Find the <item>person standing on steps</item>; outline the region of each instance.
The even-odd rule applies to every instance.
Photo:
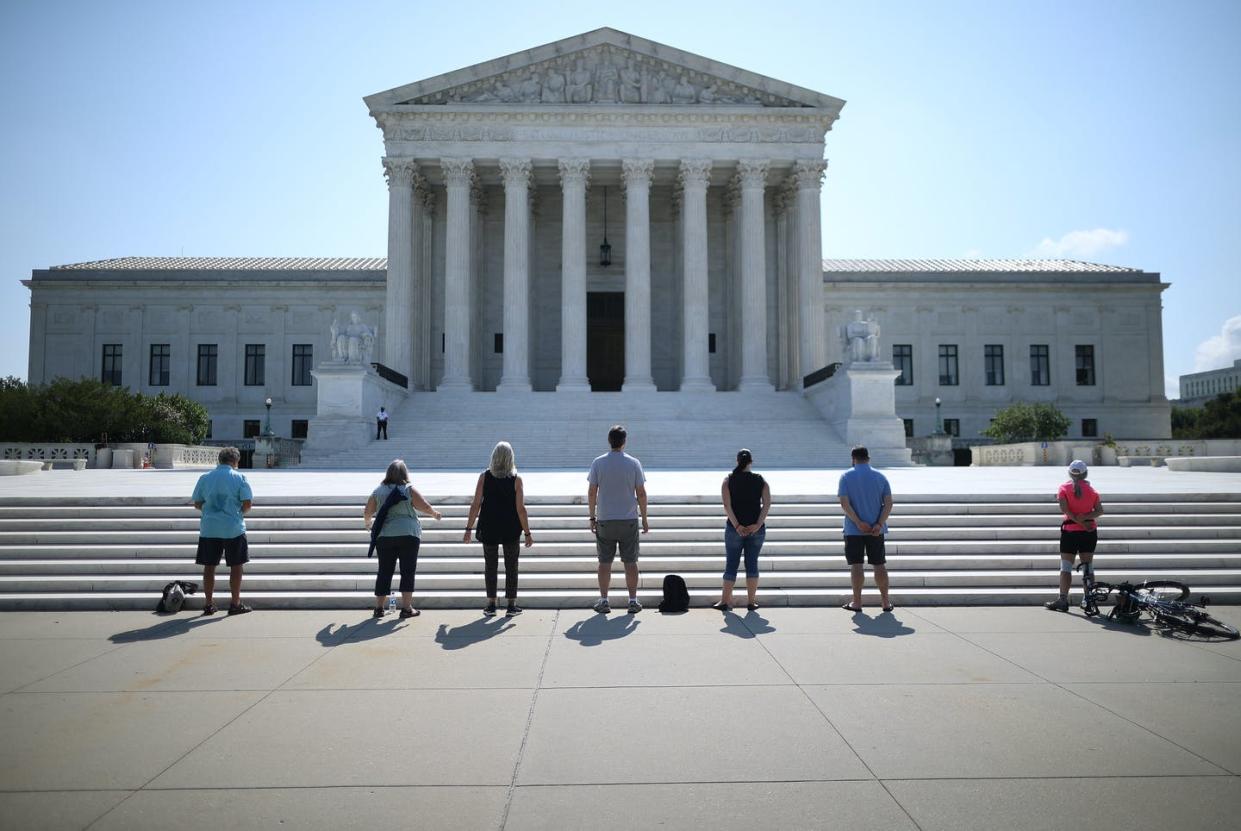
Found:
[[[875,583],[880,593],[883,612],[894,610],[889,598],[889,581],[887,572],[884,535],[887,531],[886,522],[894,506],[891,491],[887,478],[870,466],[868,449],[859,445],[851,450],[852,467],[839,478],[838,496],[844,515],[843,528],[846,560],[850,567],[852,600],[841,607],[856,614],[862,610],[862,591],[864,583],[864,558],[871,564]]]
[[[397,490],[400,498],[388,507],[376,540],[378,567],[374,593],[375,601],[374,618],[381,618],[385,615],[384,602],[391,591],[391,583],[398,561],[400,566],[401,619],[418,616],[420,611],[412,607],[412,597],[422,528],[418,516],[419,512],[441,520],[442,514],[432,507],[411,484],[408,468],[403,460],[395,459],[387,468],[384,479],[369,497],[364,510],[364,524],[369,532],[376,519],[376,513],[387,501],[390,494]]]
[[[1083,598],[1081,604],[1084,609],[1090,609],[1089,589],[1094,580],[1092,560],[1097,544],[1097,518],[1104,513],[1100,496],[1086,479],[1088,468],[1083,460],[1074,460],[1068,467],[1069,481],[1059,487],[1057,498],[1063,516],[1061,524],[1060,551],[1059,598],[1044,604],[1048,610],[1067,612],[1069,607],[1068,597],[1075,559],[1080,556],[1082,563]]]
[[[526,548],[534,544],[525,507],[522,478],[517,474],[513,449],[508,442],[501,441],[494,447],[489,466],[478,478],[474,497],[470,507],[463,541],[468,544],[477,518],[478,522],[477,536],[483,547],[485,571],[485,585],[488,602],[483,611],[488,617],[496,615],[499,548],[504,547],[506,615],[510,617],[521,614],[522,610],[517,604],[519,536],[523,536]]]
[[[216,569],[222,556],[230,568],[230,586],[231,600],[228,615],[249,613],[252,609],[241,602],[240,595],[244,564],[249,561],[244,514],[252,508],[252,491],[245,476],[237,471],[241,452],[235,447],[224,447],[218,454],[218,466],[212,471],[199,477],[192,494],[193,505],[201,512],[200,533],[197,548],[196,563],[203,566],[204,607],[202,615],[213,615],[217,610],[213,600]]]
[[[387,431],[389,416],[384,406],[381,406],[376,415],[377,429],[376,436],[376,440],[380,439],[382,434],[383,441],[388,439],[388,433]]]
[[[615,425],[608,431],[609,452],[598,457],[592,463],[588,477],[589,526],[596,539],[600,596],[592,608],[605,615],[611,611],[608,598],[612,565],[619,546],[629,596],[628,613],[635,614],[643,608],[637,596],[639,580],[639,514],[641,519],[641,534],[649,533],[644,472],[640,461],[626,453],[627,431],[622,425]]]
[[[747,609],[753,611],[758,609],[756,594],[759,576],[758,559],[765,537],[765,520],[769,510],[771,499],[769,486],[761,476],[751,471],[753,459],[750,449],[741,449],[736,456],[736,467],[722,483],[721,496],[727,519],[724,538],[726,558],[721,599],[712,607],[724,612],[731,611],[733,591],[741,558],[744,552],[747,595]]]

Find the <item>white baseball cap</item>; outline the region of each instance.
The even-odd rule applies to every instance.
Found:
[[[1068,472],[1073,475],[1085,475],[1088,469],[1087,464],[1079,459],[1071,462],[1068,468]]]

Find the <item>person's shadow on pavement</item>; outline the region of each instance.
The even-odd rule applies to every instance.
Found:
[[[768,634],[776,631],[769,621],[756,611],[747,611],[744,616],[731,611],[724,613],[725,626],[719,631],[744,639],[749,639],[761,634]]]
[[[148,627],[120,632],[109,636],[109,640],[114,643],[128,643],[163,639],[186,634],[197,627],[222,620],[224,616],[209,616],[195,615],[177,617]]]
[[[891,638],[913,634],[916,630],[907,626],[891,612],[884,612],[872,618],[860,611],[853,613],[854,632],[858,634],[886,638]]]
[[[457,650],[489,639],[516,627],[516,623],[509,617],[486,617],[452,628],[445,624],[439,624],[434,640],[445,650]]]
[[[636,615],[626,614],[615,615],[598,614],[574,624],[564,633],[566,638],[579,641],[581,646],[597,646],[606,640],[612,640],[625,637],[635,631],[639,623]]]

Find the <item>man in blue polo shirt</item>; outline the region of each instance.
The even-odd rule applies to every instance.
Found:
[[[219,454],[219,465],[212,471],[200,477],[193,491],[192,500],[201,517],[196,563],[203,566],[203,580],[205,599],[203,615],[213,615],[217,610],[213,602],[215,571],[223,555],[230,570],[231,602],[228,615],[248,613],[252,609],[240,602],[240,591],[244,564],[249,561],[244,515],[252,507],[252,491],[245,477],[237,471],[241,452],[235,447],[224,447]]]
[[[880,592],[883,611],[890,612],[893,608],[888,595],[889,583],[885,562],[884,534],[887,530],[886,522],[893,507],[891,489],[886,478],[870,466],[867,447],[853,447],[851,454],[853,466],[840,477],[837,494],[844,514],[845,555],[851,571],[852,601],[841,607],[852,612],[861,612],[864,575],[863,556],[869,561],[873,569],[875,583]]]

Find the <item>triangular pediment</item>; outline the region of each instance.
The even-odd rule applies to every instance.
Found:
[[[561,105],[590,107],[631,105],[792,107],[821,109],[837,115],[845,101],[609,28],[603,28],[369,96],[365,100],[372,114],[412,106],[470,104],[525,106]]]

